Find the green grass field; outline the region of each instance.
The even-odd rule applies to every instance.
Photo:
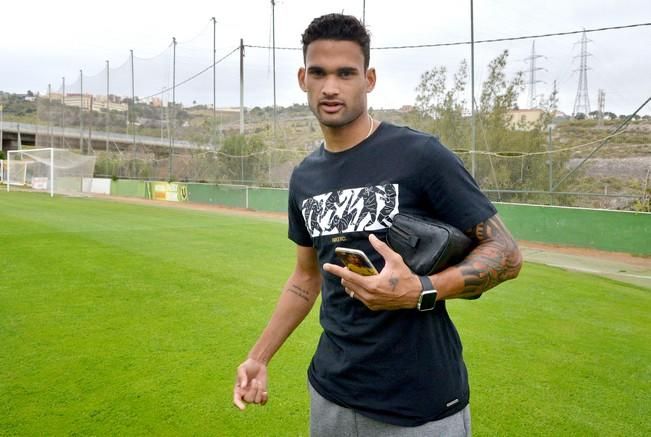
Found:
[[[231,406],[233,373],[268,320],[281,287],[293,267],[294,248],[286,236],[286,225],[276,221],[146,205],[121,204],[103,200],[68,198],[1,191],[0,202],[0,435],[165,435],[288,436],[307,435],[308,398],[306,388],[306,369],[320,332],[315,310],[270,363],[270,404],[240,412]],[[475,436],[531,435],[651,435],[651,291],[605,279],[527,263],[518,279],[497,288],[478,301],[455,301],[448,304],[463,340],[471,379],[473,427]]]

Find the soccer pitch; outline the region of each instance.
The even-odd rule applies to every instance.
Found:
[[[294,265],[294,246],[286,237],[286,225],[278,221],[148,205],[125,204],[102,200],[56,197],[33,193],[0,192],[0,435],[144,435],[290,436],[307,435],[308,405],[306,370],[320,332],[315,309],[270,364],[270,404],[240,412],[231,405],[235,370],[264,327],[283,284]],[[502,285],[477,301],[451,301],[448,306],[464,343],[464,352],[470,374],[473,435],[651,435],[651,290],[592,276],[526,263],[519,279]]]

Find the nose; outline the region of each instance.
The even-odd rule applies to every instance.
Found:
[[[338,81],[336,75],[327,75],[324,81],[322,91],[322,95],[330,97],[335,96],[339,94],[339,90]]]

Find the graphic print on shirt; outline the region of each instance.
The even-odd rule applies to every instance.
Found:
[[[398,213],[398,196],[399,188],[397,184],[384,184],[386,185],[371,186],[340,190],[322,194],[304,200],[301,207],[303,217],[307,228],[311,236],[315,237],[361,231],[371,231],[385,229],[391,225],[393,217]]]

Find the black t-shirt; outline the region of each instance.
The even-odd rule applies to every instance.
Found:
[[[387,230],[397,212],[429,216],[467,230],[495,214],[496,210],[482,193],[459,159],[434,137],[408,128],[382,123],[371,136],[354,147],[343,152],[331,153],[322,146],[307,157],[292,173],[289,191],[289,238],[299,245],[315,247],[320,265],[327,262],[339,264],[333,250],[340,245],[363,250],[380,271],[385,261],[370,245],[368,237],[371,232],[384,241]],[[380,421],[401,426],[416,426],[451,415],[465,407],[469,399],[469,389],[460,339],[443,302],[438,302],[434,311],[422,312],[415,310],[371,311],[360,301],[349,297],[343,289],[339,278],[322,270],[320,321],[324,330],[308,371],[308,378],[315,389],[328,400]]]

